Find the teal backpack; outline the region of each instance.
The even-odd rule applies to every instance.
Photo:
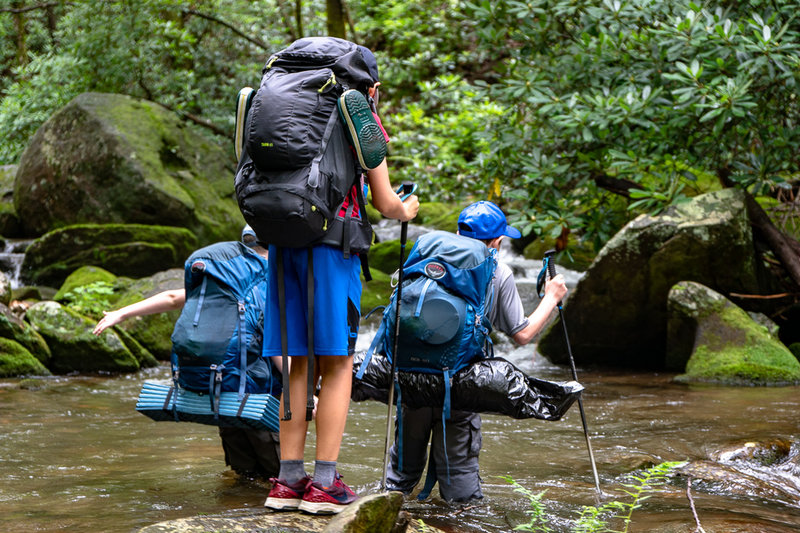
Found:
[[[397,341],[397,353],[393,352],[395,343],[394,334],[397,317],[397,289],[384,310],[382,322],[355,378],[362,378],[376,349],[385,354],[391,362],[395,358],[398,372],[414,372],[443,375],[445,388],[443,407],[443,425],[450,416],[450,385],[454,374],[471,363],[492,354],[490,337],[491,325],[485,314],[492,303],[492,281],[497,265],[496,250],[488,248],[482,241],[443,231],[433,231],[418,238],[403,266],[403,280],[399,316],[399,335]],[[402,392],[397,380],[393,380],[397,398],[398,420],[402,420]],[[398,443],[402,444],[402,425],[400,423]],[[400,467],[402,470],[402,449],[399,448]]]

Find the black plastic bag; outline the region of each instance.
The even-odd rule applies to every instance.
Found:
[[[464,411],[505,415],[517,419],[535,418],[545,420],[559,420],[578,398],[584,387],[577,382],[554,382],[538,379],[527,375],[507,360],[500,358],[479,360],[453,375],[451,389],[451,409]],[[387,404],[390,383],[391,363],[382,354],[374,353],[362,378],[355,378],[363,360],[364,353],[358,353],[354,355],[352,401],[376,400]],[[444,375],[409,372],[399,372],[398,377],[403,405],[410,408],[431,407],[442,407],[445,394]]]

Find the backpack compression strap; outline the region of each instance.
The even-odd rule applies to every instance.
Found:
[[[338,107],[334,106],[334,109],[329,119],[320,144],[320,148],[319,152],[312,161],[308,181],[308,186],[315,189],[319,183],[319,165],[325,153],[326,148],[332,134],[335,126],[339,119]]]
[[[282,420],[291,420],[289,376],[287,327],[286,308],[283,255],[281,247],[275,247],[277,259],[278,290],[281,342],[282,372],[283,389],[282,392],[284,404],[284,415]]]
[[[313,250],[310,246],[307,251],[308,258],[307,277],[308,311],[307,315],[308,363],[307,402],[306,409],[306,421],[311,421],[312,419],[314,404],[313,398],[316,391],[315,374],[314,330],[314,286],[313,263]]]
[[[246,332],[245,309],[245,302],[241,300],[238,301],[239,323],[239,329],[238,340],[240,352],[240,376],[238,396],[238,400],[240,401],[244,398],[247,374],[247,345]]]

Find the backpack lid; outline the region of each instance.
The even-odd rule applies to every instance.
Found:
[[[354,43],[343,39],[332,37],[305,37],[294,42],[288,47],[272,55],[262,71],[262,75],[272,68],[279,67],[290,71],[297,70],[307,70],[327,67],[333,71],[339,81],[343,81],[352,88],[364,91],[375,83],[370,67],[360,47]]]
[[[228,286],[238,295],[243,295],[251,288],[255,281],[266,277],[268,261],[240,242],[236,241],[228,241],[213,244],[195,251],[185,262],[185,287],[187,291],[192,287],[200,283],[204,275],[211,276]]]
[[[444,231],[433,231],[418,237],[403,267],[405,276],[424,275],[435,280],[443,286],[466,299],[471,305],[478,307],[483,304],[488,286],[492,279],[496,266],[495,254],[481,241]]]

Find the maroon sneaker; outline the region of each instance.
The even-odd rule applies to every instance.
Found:
[[[264,505],[269,508],[276,510],[297,510],[306,491],[306,487],[310,483],[311,478],[307,476],[292,484],[287,484],[284,479],[273,478],[269,478],[273,485],[269,493]]]
[[[337,473],[332,486],[324,488],[321,484],[313,482],[307,485],[302,500],[299,505],[299,510],[312,514],[336,514],[343,510],[347,505],[359,498],[346,484],[341,481],[341,476]]]

